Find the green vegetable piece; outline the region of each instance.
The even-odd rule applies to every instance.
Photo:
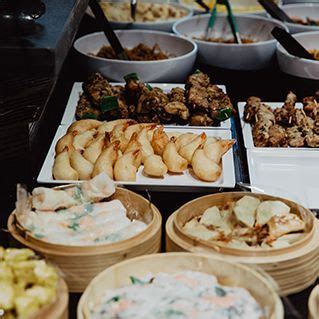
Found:
[[[82,115],[81,118],[82,119],[96,119],[98,118],[96,114],[90,113],[86,113]]]
[[[225,290],[223,288],[216,286],[215,289],[216,295],[220,297],[225,297],[227,294]]]
[[[137,74],[138,73],[133,72],[135,73],[130,73],[124,76],[125,83],[126,82],[128,82],[130,80],[139,80],[139,78]]]
[[[117,97],[113,96],[104,96],[104,98],[103,96],[99,105],[100,110],[104,113],[112,110],[120,108],[118,102]]]
[[[184,318],[185,314],[181,311],[173,309],[169,309],[165,311],[165,315],[166,317],[175,316],[183,316]]]
[[[119,296],[115,296],[113,297],[107,301],[107,303],[116,302],[117,302],[122,298]]]
[[[144,285],[148,283],[146,282],[145,282],[133,276],[130,276],[130,279],[133,285],[137,284],[140,285]]]
[[[147,83],[145,85],[149,91],[152,91],[153,89],[151,85]]]
[[[74,230],[72,231],[77,231],[78,230],[80,226],[78,222],[74,222],[70,225],[68,225],[68,228]]]
[[[231,108],[227,107],[227,108],[220,109],[219,112],[218,116],[215,118],[220,121],[224,121],[231,117],[232,112]]]
[[[202,73],[202,71],[198,69],[197,68],[194,72],[194,74],[198,74]]]

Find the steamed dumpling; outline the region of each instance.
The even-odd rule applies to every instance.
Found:
[[[269,235],[272,237],[277,238],[287,233],[301,231],[305,229],[305,222],[298,217],[298,216],[294,214],[290,214],[288,215],[280,216],[276,216],[272,217],[270,221],[268,222],[269,230]]]
[[[227,234],[231,233],[231,230],[223,218],[219,209],[217,206],[207,208],[201,218],[200,223],[206,226],[213,226],[220,229],[222,231],[227,235]]]
[[[235,206],[234,207],[234,212],[238,220],[247,226],[251,228],[254,226],[255,222],[256,210],[257,208],[260,204],[260,200],[254,197],[246,195],[236,202]]]
[[[212,231],[208,229],[203,225],[199,223],[196,219],[192,219],[192,220],[186,223],[183,228],[186,233],[199,239],[206,240],[215,240],[219,238],[220,237],[220,233],[216,231]]]
[[[268,200],[270,201],[265,201],[260,204],[257,209],[257,213],[256,222],[257,225],[262,226],[266,224],[273,216],[281,216],[288,215],[290,211],[290,207],[288,206],[284,203],[280,201],[272,201]]]

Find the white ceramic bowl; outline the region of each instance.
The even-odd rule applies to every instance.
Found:
[[[271,36],[271,31],[276,25],[288,30],[283,23],[273,19],[250,15],[236,15],[236,18],[240,34],[258,41],[259,42],[248,44],[233,44],[217,43],[194,39],[198,46],[200,62],[209,65],[227,69],[240,70],[257,70],[267,67],[270,63],[275,53],[276,47],[276,40]],[[210,16],[210,14],[195,16],[178,22],[173,26],[173,30],[176,34],[186,36],[191,38],[203,36]],[[227,16],[223,15],[219,15],[216,20],[211,37],[217,37],[230,38],[232,35]]]
[[[290,54],[278,43],[277,46],[277,57],[279,66],[281,70],[285,73],[298,77],[302,78],[315,80],[319,80],[319,61],[315,61],[306,59],[302,59],[297,57]],[[312,32],[306,32],[292,35],[308,50],[315,49],[319,49],[319,31],[314,31]]]
[[[121,42],[124,48],[131,48],[141,43],[151,46],[157,43],[163,51],[175,56],[175,57],[163,60],[149,61],[127,61],[112,59],[105,59],[91,55],[96,54],[103,45],[109,45],[104,33],[100,32],[86,35],[76,40],[74,44],[74,48],[78,53],[78,64],[89,72],[100,72],[107,78],[113,81],[122,82],[123,78],[126,74],[136,72],[141,80],[148,82],[179,82],[184,81],[191,71],[195,62],[197,53],[197,46],[195,42],[189,39],[176,36],[176,35],[164,32],[144,30],[119,30],[115,31]]]
[[[317,20],[319,20],[319,3],[302,3],[300,4],[291,4],[282,6],[283,11],[290,17],[296,17],[304,19],[308,17]],[[319,31],[319,26],[307,26],[295,23],[284,23],[288,26],[290,33],[295,33],[311,31]]]
[[[124,22],[110,21],[111,25],[114,29],[140,29],[155,30],[168,32],[172,32],[172,27],[175,22],[181,19],[170,19],[168,20],[149,22]],[[187,12],[186,16],[182,18],[191,17],[193,14],[193,10],[186,6],[180,4],[176,2],[169,2],[169,4],[175,7],[181,8]],[[140,2],[161,3],[168,3],[162,0],[149,0],[143,1]],[[115,0],[111,1],[107,0],[101,0],[104,2],[120,3],[127,2],[126,0]],[[88,14],[93,17],[94,17],[93,13],[88,9]]]

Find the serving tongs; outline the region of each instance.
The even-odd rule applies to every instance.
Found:
[[[271,32],[274,38],[285,48],[287,52],[294,56],[301,58],[313,60],[317,60],[292,36],[292,35],[283,29],[278,27],[275,27]]]
[[[267,12],[268,13],[274,18],[283,22],[295,23],[294,22],[276,3],[271,0],[258,0],[259,2]]]
[[[204,9],[205,9],[205,12],[209,12],[210,11],[210,7],[202,0],[195,0],[196,3]]]
[[[137,0],[130,0],[130,7],[131,17],[134,22],[136,21],[136,12],[137,4]]]
[[[120,42],[113,29],[103,11],[97,1],[98,0],[90,0],[89,5],[98,22],[110,44],[116,55],[118,59],[123,60],[129,60],[129,59],[124,50]]]
[[[211,12],[210,18],[208,22],[205,34],[205,39],[208,40],[214,26],[216,20],[217,14],[217,6],[218,4],[226,6],[227,12],[227,17],[236,43],[241,44],[242,42],[239,33],[238,28],[235,17],[234,17],[232,9],[230,4],[228,0],[216,0]]]

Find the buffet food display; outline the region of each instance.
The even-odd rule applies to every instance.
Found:
[[[259,97],[250,97],[246,103],[243,116],[244,121],[251,124],[254,143],[255,147],[302,147],[319,148],[319,105],[317,101],[318,97],[317,93],[313,96],[306,97],[302,100],[303,108],[296,107],[297,97],[292,91],[287,96],[283,106],[275,109],[271,108],[267,103],[263,103]]]
[[[53,177],[58,180],[86,180],[103,172],[116,181],[136,181],[138,169],[143,163],[143,174],[152,178],[165,178],[167,173],[176,174],[185,174],[185,171],[191,168],[194,176],[201,181],[214,182],[218,180],[222,173],[222,157],[234,144],[235,140],[224,140],[211,136],[207,136],[205,132],[198,134],[187,132],[182,134],[178,132],[166,132],[164,128],[151,123],[136,123],[136,121],[123,119],[106,122],[100,122],[96,120],[85,119],[75,122],[69,127],[66,134],[59,139],[55,147],[56,156],[52,169]]]
[[[247,100],[234,107],[232,101],[237,101],[236,88],[217,85],[209,67],[248,72],[275,66],[273,60],[276,51],[280,69],[287,73],[308,80],[315,79],[319,60],[318,32],[295,35],[314,58],[303,59],[286,52],[276,41],[272,34],[275,27],[297,31],[319,26],[319,16],[288,13],[294,24],[256,15],[218,15],[211,28],[213,14],[191,16],[200,1],[183,0],[165,3],[137,1],[135,19],[131,2],[101,0],[99,4],[109,21],[109,27],[127,29],[115,31],[128,59],[122,59],[111,38],[100,32],[83,36],[75,42],[78,64],[87,72],[81,75],[81,82],[75,82],[66,107],[37,179],[38,185],[17,185],[16,204],[7,221],[8,232],[22,248],[0,248],[0,319],[67,319],[68,293],[83,293],[77,308],[78,319],[130,318],[163,319],[219,318],[224,319],[284,319],[284,310],[280,297],[301,292],[315,284],[319,275],[319,222],[310,209],[319,210],[319,90],[301,99],[294,92],[304,91],[293,85],[283,101],[267,102],[250,87],[240,92]],[[257,0],[232,0],[234,12],[263,12]],[[204,192],[209,194],[186,202],[181,207],[165,192]],[[318,286],[309,297],[309,318],[318,318]],[[163,216],[152,201],[162,204],[165,212]],[[219,2],[218,9],[229,5],[227,0]],[[224,81],[228,82],[228,72],[220,72]],[[161,237],[165,223],[165,247]],[[236,33],[240,34],[241,41],[235,41]],[[206,1],[208,8],[214,4]]]
[[[227,120],[231,115],[233,111],[233,107],[230,98],[216,85],[212,84],[208,75],[199,71],[197,71],[188,77],[185,84],[185,88],[177,87],[172,88],[168,93],[157,87],[153,87],[147,83],[140,81],[137,74],[128,74],[125,78],[126,83],[125,86],[117,85],[113,86],[100,74],[94,74],[89,77],[87,81],[83,83],[83,92],[80,97],[77,105],[76,114],[77,119],[92,118],[101,120],[119,118],[134,119],[140,122],[163,123],[161,124],[173,123],[188,124],[196,126],[218,126],[223,121]]]
[[[281,201],[267,200],[261,201],[257,198],[247,195],[236,201],[227,202],[224,206],[213,206],[206,209],[202,214],[193,218],[184,225],[183,229],[185,233],[198,239],[207,240],[231,247],[239,247],[248,249],[251,247],[258,247],[266,249],[286,247],[301,239],[305,236],[304,232],[306,225],[302,218],[295,213],[290,212],[290,207]]]

